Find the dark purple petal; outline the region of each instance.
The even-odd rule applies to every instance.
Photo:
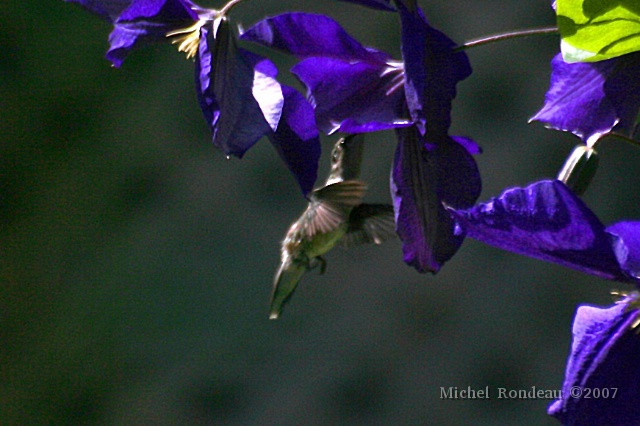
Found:
[[[252,93],[254,85],[254,64],[255,55],[251,55],[237,48],[235,39],[226,20],[221,20],[214,40],[211,28],[201,28],[201,39],[198,53],[196,57],[196,85],[198,97],[203,113],[213,133],[213,144],[222,150],[225,154],[240,157],[264,135],[272,131],[259,105]],[[261,72],[259,78],[266,78]]]
[[[479,149],[471,139],[463,138],[465,142],[474,144],[464,145],[458,141],[446,136],[434,142],[430,141],[425,144],[425,148],[428,152],[425,158],[430,166],[435,170],[437,181],[437,197],[447,206],[455,208],[468,208],[474,205],[482,190],[480,174],[474,159],[467,149],[474,147]]]
[[[512,188],[497,197],[466,210],[457,210],[453,211],[460,225],[468,236],[504,250],[563,265],[587,273],[608,279],[627,280],[620,269],[612,247],[615,237],[605,231],[604,227],[598,219],[580,199],[560,181],[541,181],[524,188]]]
[[[582,306],[578,308],[573,326],[573,340],[571,352],[568,361],[562,391],[563,398],[557,400],[549,406],[548,413],[561,421],[565,425],[595,426],[606,425],[640,425],[640,365],[637,358],[640,353],[640,336],[632,326],[638,315],[638,309],[630,310],[627,304],[634,301],[635,297],[628,297],[624,302],[605,309],[588,306]]]
[[[134,0],[64,0],[68,2],[78,3],[91,12],[95,13],[112,22],[114,22],[124,9],[125,10]]]
[[[371,8],[379,10],[388,11],[396,11],[396,9],[390,4],[390,0],[340,0],[340,1],[358,4]]]
[[[318,131],[315,122],[313,108],[303,96],[293,88],[283,85],[282,90],[284,94],[284,106],[281,119],[277,131],[269,135],[270,140],[285,163],[296,179],[305,197],[312,189],[317,177],[318,164],[321,152],[321,148]]]
[[[607,133],[613,129],[628,135],[632,133],[640,108],[640,53],[633,53],[609,60],[590,63],[566,63],[559,53],[551,62],[552,70],[550,87],[545,97],[545,105],[532,119],[544,122],[549,127],[559,130],[572,132],[586,142],[591,138]]]
[[[405,94],[411,116],[418,126],[422,134],[428,133],[438,135],[446,135],[450,126],[451,103],[456,94],[456,84],[471,74],[471,68],[466,53],[452,51],[456,44],[441,32],[429,26],[420,8],[416,7],[414,12],[409,11],[402,2],[397,2],[402,24],[402,52],[405,65]]]
[[[480,179],[475,162],[469,153],[460,145],[447,137],[427,144],[416,127],[412,127],[396,129],[398,141],[391,178],[391,189],[396,219],[396,226],[403,245],[404,261],[421,272],[437,272],[443,264],[453,256],[464,240],[464,235],[458,231],[452,218],[443,206],[443,202],[451,205],[468,206],[473,205],[480,192]]]
[[[109,37],[110,47],[106,55],[115,67],[119,67],[132,49],[151,43],[167,41],[167,33],[172,31],[189,27],[198,21],[198,15],[192,10],[193,4],[185,0],[134,0],[128,8],[124,10],[115,22],[114,29]]]
[[[243,34],[242,38],[285,51],[306,59],[291,69],[307,87],[309,96],[314,107],[319,128],[327,134],[339,131],[347,133],[362,133],[412,125],[404,113],[403,68],[400,63],[390,61],[386,54],[364,47],[344,31],[337,22],[325,16],[303,13],[287,13],[263,20]]]
[[[452,139],[459,144],[464,147],[469,154],[473,155],[482,154],[482,149],[476,142],[469,138],[461,136],[451,136]]]
[[[293,67],[292,71],[307,87],[310,100],[314,106],[318,126],[325,134],[339,131],[347,133],[361,133],[411,125],[410,119],[403,117],[398,113],[403,111],[404,95],[401,87],[391,90],[397,81],[400,71],[384,73],[388,66],[379,62],[347,61],[317,57],[304,60]]]
[[[613,245],[614,252],[623,271],[633,279],[640,279],[640,222],[628,222],[617,223],[606,228],[607,232],[617,237]]]
[[[402,4],[401,5],[406,9],[412,13],[416,11],[418,7],[417,4],[417,0],[395,0],[396,5]]]
[[[128,8],[121,13],[117,21],[132,21],[147,20],[156,21],[161,23],[170,24],[174,21],[178,21],[186,20],[197,21],[198,17],[193,10],[194,4],[188,0],[133,0]],[[173,27],[177,26],[174,22]]]
[[[346,33],[342,27],[334,20],[324,15],[304,13],[287,13],[264,19],[259,22],[242,34],[241,39],[254,42],[295,55],[302,58],[316,56],[320,56],[348,61],[387,62],[388,56],[384,53],[363,47],[359,42]]]

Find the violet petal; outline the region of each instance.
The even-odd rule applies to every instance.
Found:
[[[606,231],[616,237],[613,248],[621,268],[631,278],[640,280],[640,222],[634,222],[626,221],[607,226]]]
[[[375,131],[411,125],[410,119],[399,116],[399,112],[403,110],[404,94],[402,89],[390,90],[399,73],[389,73],[382,75],[387,66],[378,62],[346,61],[329,58],[314,57],[302,61],[293,67],[292,71],[307,87],[310,100],[314,106],[319,129],[328,134],[338,131],[349,133],[359,133]]]
[[[468,236],[504,250],[559,264],[607,279],[627,280],[619,266],[612,247],[615,237],[605,231],[604,226],[585,204],[575,194],[559,181],[539,181],[525,188],[510,188],[499,196],[466,210],[452,210],[459,223]]]
[[[451,136],[452,139],[459,144],[464,147],[467,152],[472,155],[477,155],[482,153],[482,148],[473,140],[467,137],[459,136]]]
[[[545,105],[531,120],[543,121],[548,127],[559,130],[572,132],[586,142],[593,137],[598,137],[614,129],[630,136],[634,128],[640,107],[640,53],[634,53],[608,60],[590,63],[566,63],[559,53],[551,62],[552,70],[550,87],[545,97]]]
[[[443,137],[436,141],[430,141],[425,144],[425,148],[429,153],[424,157],[435,172],[437,183],[437,195],[440,201],[453,208],[468,208],[474,205],[480,194],[482,188],[480,174],[475,160],[467,149],[470,144],[466,146],[449,137]],[[465,139],[466,143],[473,142],[469,139]]]
[[[269,138],[279,154],[300,185],[302,191],[305,196],[312,190],[317,177],[318,164],[321,152],[321,148],[318,131],[315,124],[313,108],[303,96],[293,88],[286,86],[281,86],[284,94],[284,107],[282,111],[282,117],[276,132],[269,134]]]
[[[254,83],[254,68],[250,62],[254,56],[243,54],[242,50],[237,48],[235,39],[226,20],[221,20],[214,40],[211,28],[201,28],[201,39],[198,53],[196,57],[196,85],[199,102],[206,120],[211,128],[213,136],[213,144],[222,150],[225,154],[240,157],[264,135],[272,131],[259,105],[252,94]]]
[[[261,44],[303,58],[315,56],[319,56],[350,61],[356,60],[385,63],[388,59],[387,55],[381,52],[363,47],[358,41],[353,38],[334,20],[324,15],[296,12],[294,13],[286,13],[265,19],[257,23],[241,35],[241,39]]]
[[[640,425],[640,369],[637,360],[640,349],[640,337],[632,325],[639,315],[637,309],[629,311],[627,305],[632,299],[628,297],[625,302],[604,309],[590,306],[582,306],[578,308],[573,326],[573,340],[562,389],[563,397],[550,405],[548,413],[561,421],[565,425],[595,426],[604,425]]]
[[[134,0],[129,7],[122,12],[115,22],[114,29],[109,37],[110,47],[106,55],[115,67],[119,67],[132,49],[148,44],[168,41],[166,34],[172,31],[189,27],[198,21],[198,15],[192,10],[193,4],[185,0]]]
[[[455,43],[441,32],[429,26],[420,8],[416,7],[415,12],[408,10],[402,2],[397,2],[400,13],[402,25],[402,53],[405,65],[405,94],[411,116],[423,135],[427,133],[438,135],[446,135],[450,126],[451,103],[456,94],[456,84],[470,75],[472,71],[466,52],[454,52]]]
[[[455,185],[461,183],[459,179],[454,179],[455,183],[448,183],[454,177],[450,174],[456,172],[455,168],[442,163],[452,159],[457,155],[465,155],[472,159],[463,147],[451,140],[436,142],[430,150],[425,149],[425,141],[416,127],[412,127],[396,129],[398,141],[391,177],[391,189],[396,219],[396,229],[401,239],[405,262],[420,272],[437,272],[443,264],[455,254],[464,240],[464,235],[457,231],[454,221],[441,202],[447,199],[451,202],[466,205],[473,204],[479,193],[479,177],[475,165],[468,170],[462,170],[461,174],[476,182],[460,189],[465,195],[455,195]],[[454,163],[464,169],[469,167],[465,160]]]

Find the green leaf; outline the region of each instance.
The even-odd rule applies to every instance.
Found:
[[[594,62],[608,59],[640,50],[640,0],[557,0],[556,4],[557,22],[562,39],[561,48],[564,60],[568,62]]]

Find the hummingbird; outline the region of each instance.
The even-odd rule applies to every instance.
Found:
[[[283,306],[290,298],[305,272],[320,265],[320,274],[325,273],[326,263],[322,256],[339,243],[346,247],[369,243],[379,244],[395,234],[395,224],[393,206],[385,204],[363,204],[362,199],[368,187],[359,179],[364,145],[364,134],[352,134],[338,140],[331,153],[331,169],[325,185],[312,191],[309,197],[309,204],[298,220],[291,225],[282,243],[281,252],[281,262],[274,279],[269,318],[276,319],[280,316]]]

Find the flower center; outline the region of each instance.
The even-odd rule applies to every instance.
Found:
[[[391,78],[388,83],[388,87],[385,93],[388,97],[404,85],[404,66],[403,62],[397,61],[387,61],[387,67],[383,71],[380,77],[391,76]]]
[[[623,298],[623,299],[617,301],[614,303],[626,303],[626,307],[625,312],[628,312],[632,310],[636,310],[640,309],[640,293],[634,291],[630,292],[618,291],[611,291],[612,295]],[[636,317],[634,321],[631,325],[631,329],[635,329],[636,333],[640,334],[640,315],[636,312]]]
[[[166,34],[166,37],[173,38],[172,43],[173,44],[181,43],[178,46],[178,51],[186,53],[187,59],[193,58],[197,54],[200,38],[200,28],[207,23],[210,19],[201,19],[193,25],[187,28],[172,31]]]

